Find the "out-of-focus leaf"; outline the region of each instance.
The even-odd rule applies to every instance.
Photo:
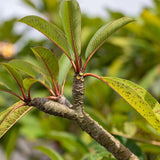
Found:
[[[2,63],[2,65],[11,75],[16,81],[20,88],[23,88],[23,80],[21,76],[17,70],[13,67],[10,65],[6,63]]]
[[[67,133],[63,132],[58,132],[54,131],[48,136],[52,139],[59,141],[64,148],[71,152],[73,152],[77,150],[82,153],[84,153],[88,152],[88,149],[86,145],[79,139],[77,137]]]
[[[41,18],[37,16],[27,16],[23,18],[18,21],[26,24],[36,29],[42,33],[55,43],[62,51],[69,55],[70,55],[70,53],[68,47],[68,43],[66,38],[64,34],[57,26],[52,24]]]
[[[77,53],[75,54],[80,55],[81,49],[81,13],[79,5],[76,0],[70,0],[72,1],[64,0],[63,0],[61,4],[61,6],[60,11],[63,24],[63,25],[69,45],[72,50],[72,52]]]
[[[17,69],[34,78],[36,78],[37,75],[41,72],[39,68],[36,66],[30,63],[23,60],[16,59],[12,60],[8,63]]]
[[[5,86],[1,81],[0,84],[0,91],[3,91],[10,92],[11,90]]]
[[[26,90],[28,91],[32,85],[36,83],[37,81],[38,83],[38,80],[33,78],[25,78],[23,81],[23,85]]]
[[[36,47],[32,48],[32,50],[36,56],[40,63],[41,67],[43,71],[46,75],[46,76],[51,78],[51,82],[53,85],[53,80],[57,80],[58,76],[59,69],[58,62],[58,61],[54,53],[50,50],[46,48],[42,47]]]
[[[142,78],[140,82],[140,86],[141,86],[146,89],[150,87],[153,83],[156,78],[160,73],[160,66],[159,65],[155,67],[148,71],[146,75]]]
[[[160,104],[144,89],[138,85],[130,81],[123,79],[112,77],[102,77],[102,80],[109,86],[114,90],[123,98],[136,110],[157,130],[160,134]]]
[[[19,135],[19,129],[20,125],[16,125],[18,126],[12,128],[12,129],[9,133],[9,135],[8,133],[6,137],[5,135],[5,139],[7,139],[7,143],[5,140],[4,142],[4,146],[5,154],[7,159],[10,159],[11,156],[13,151],[14,151],[16,145],[17,139]]]
[[[10,107],[6,110],[1,113],[0,114],[0,138],[15,124],[18,120],[30,110],[33,108],[28,106],[21,106],[24,103],[21,101],[20,101],[16,103]],[[22,107],[20,107],[16,109],[15,108],[19,106],[20,106]]]
[[[39,150],[45,154],[50,158],[52,159],[50,160],[63,160],[63,157],[58,153],[50,148],[43,146],[36,146],[35,149]]]
[[[71,67],[71,63],[65,54],[63,54],[60,59],[59,62],[59,75],[58,80],[60,87],[63,83],[63,82],[65,79]]]
[[[104,42],[118,30],[122,27],[129,23],[134,21],[134,19],[126,17],[123,17],[119,19],[112,22],[101,27],[94,35],[91,39],[86,50],[85,56],[87,59],[90,55],[95,53],[104,43]]]

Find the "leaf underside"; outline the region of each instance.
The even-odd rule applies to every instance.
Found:
[[[123,79],[112,77],[101,77],[104,82],[110,87],[114,90],[124,99],[138,112],[157,130],[160,134],[160,105],[157,100],[150,95],[147,91],[138,85],[130,81]]]

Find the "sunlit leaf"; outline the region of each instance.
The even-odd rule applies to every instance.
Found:
[[[64,34],[57,26],[52,24],[41,18],[37,16],[27,16],[23,18],[18,21],[26,24],[36,29],[42,33],[55,43],[61,50],[69,55],[70,55],[70,53],[68,47],[68,43],[66,38]]]
[[[59,75],[58,79],[59,85],[62,85],[64,80],[65,80],[66,77],[68,73],[70,68],[71,68],[71,64],[69,60],[65,54],[63,54],[60,59],[59,62]]]
[[[118,30],[122,27],[129,23],[135,21],[132,18],[124,17],[121,18],[112,22],[101,27],[94,35],[91,39],[86,50],[85,57],[87,58],[92,54],[93,54],[104,44],[107,39],[111,36]]]
[[[17,70],[12,66],[6,63],[2,63],[2,65],[10,74],[16,81],[20,88],[23,88],[23,80],[21,76]]]
[[[63,24],[63,25],[69,45],[72,50],[72,52],[77,53],[75,54],[80,55],[81,49],[81,13],[80,8],[76,0],[72,0],[68,1],[69,0],[63,0],[61,4],[61,6],[60,11]]]
[[[36,78],[36,76],[40,73],[40,69],[36,66],[30,63],[23,60],[16,59],[12,60],[8,63],[17,69],[32,77]]]
[[[114,90],[123,98],[136,110],[160,133],[160,104],[144,89],[138,85],[130,81],[118,78],[110,77],[102,77],[102,80],[109,86]]]
[[[50,160],[63,160],[63,157],[57,152],[50,148],[43,146],[37,146],[34,148],[43,152],[45,154],[50,158],[52,159]]]
[[[0,138],[15,124],[18,120],[30,110],[33,108],[28,106],[22,106],[20,105],[23,105],[24,102],[20,101],[16,103],[4,111],[0,113]],[[20,106],[21,106],[22,107],[18,107]],[[18,109],[15,109],[16,108]]]
[[[23,81],[23,85],[26,90],[28,91],[32,85],[36,83],[37,81],[38,83],[38,80],[33,78],[25,78]]]
[[[51,83],[53,82],[53,78],[55,80],[57,80],[59,71],[58,61],[54,53],[50,50],[46,48],[42,47],[36,47],[32,48],[32,50],[36,56],[39,61],[41,65],[42,70],[43,70],[46,75],[47,76],[51,78]]]

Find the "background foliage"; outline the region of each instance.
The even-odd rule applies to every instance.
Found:
[[[87,71],[105,76],[114,76],[127,79],[137,83],[147,90],[159,101],[160,99],[160,68],[159,64],[160,58],[160,8],[160,0],[154,0],[154,8],[144,8],[142,12],[136,19],[137,21],[128,25],[119,31],[102,46],[97,52],[87,68]],[[4,158],[13,160],[24,157],[24,159],[39,159],[43,160],[47,159],[47,154],[51,159],[66,160],[73,160],[78,159],[87,160],[114,159],[106,150],[95,142],[85,133],[81,131],[79,127],[67,120],[61,118],[50,116],[36,110],[34,110],[21,119],[0,141],[0,148]],[[160,136],[140,115],[112,90],[97,80],[90,78],[86,81],[85,102],[85,110],[106,129],[114,135],[125,145],[129,148],[143,160],[156,160],[160,159]],[[11,59],[24,59],[36,64],[34,56],[30,48],[37,46],[42,46],[51,49],[59,57],[61,54],[60,50],[48,39],[43,39],[35,40],[34,38],[26,41],[24,37],[28,32],[28,27],[22,34],[14,32],[15,18],[0,24],[0,61],[5,62]],[[97,29],[105,23],[123,16],[123,14],[108,10],[106,11],[109,15],[107,19],[103,19],[96,17],[89,17],[86,15],[82,15],[82,55],[90,39]],[[53,0],[54,1],[43,0],[41,5],[37,8],[30,0],[23,0],[26,4],[42,14],[51,22],[53,22],[62,28],[58,13],[59,5],[59,1]],[[5,93],[0,92],[0,111],[2,111],[15,102],[16,98]],[[2,67],[0,67],[0,81],[5,83],[17,93],[17,86]],[[71,70],[67,78],[67,82],[63,92],[70,101],[71,99],[71,92],[73,71]],[[37,83],[32,90],[32,95],[42,97],[47,96],[47,90]]]

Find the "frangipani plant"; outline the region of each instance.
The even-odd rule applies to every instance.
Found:
[[[56,26],[37,16],[28,16],[21,19],[18,21],[28,25],[38,30],[47,37],[61,49],[63,53],[59,61],[51,50],[43,47],[34,47],[32,50],[39,63],[39,67],[36,66],[28,62],[20,60],[12,60],[8,63],[2,63],[1,65],[7,70],[17,83],[21,91],[22,95],[18,95],[2,83],[0,83],[0,90],[12,94],[21,100],[0,114],[0,138],[25,114],[34,107],[52,115],[63,117],[74,121],[95,140],[113,154],[118,160],[126,160],[137,159],[139,158],[126,148],[87,114],[84,112],[84,91],[85,87],[84,85],[85,79],[89,76],[94,77],[105,83],[114,90],[132,106],[160,133],[160,105],[146,90],[134,83],[123,79],[112,77],[103,77],[90,73],[86,73],[86,68],[91,59],[96,52],[106,41],[110,37],[122,27],[134,21],[132,18],[124,17],[103,26],[93,35],[86,49],[85,56],[85,60],[83,63],[81,56],[81,13],[80,8],[76,0],[63,0],[60,7],[60,14],[63,26],[63,31]],[[63,92],[66,76],[71,67],[74,72],[72,94],[73,101],[72,104],[68,101]],[[32,98],[31,91],[32,86],[37,82],[41,83],[49,92],[48,97],[40,98]],[[20,72],[27,74],[28,78],[23,79]]]

